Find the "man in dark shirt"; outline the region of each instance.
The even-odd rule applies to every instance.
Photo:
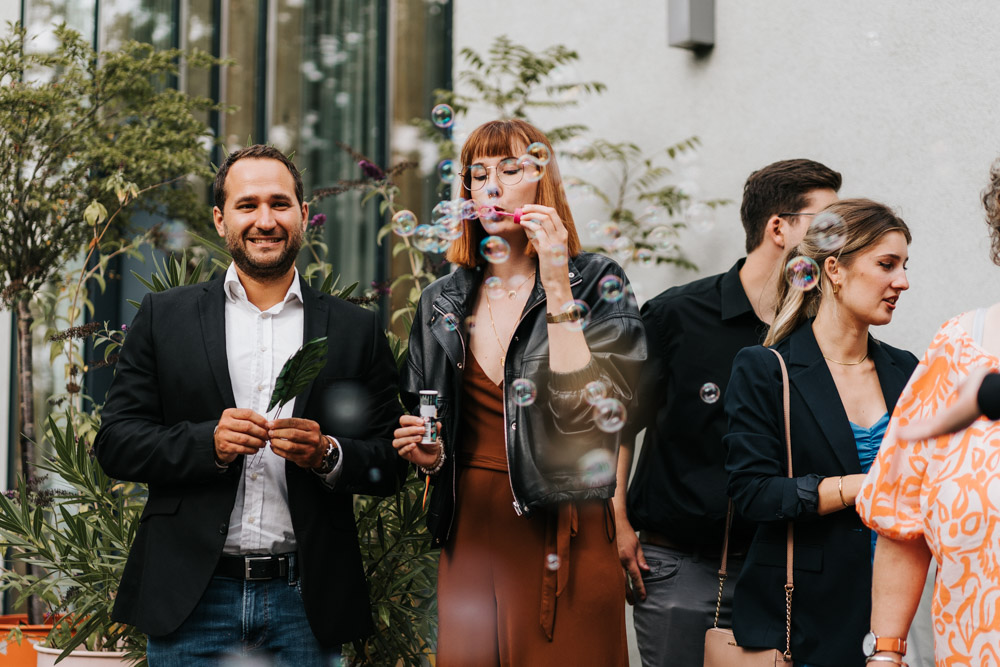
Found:
[[[727,509],[724,436],[726,423],[722,400],[737,351],[762,342],[773,316],[787,251],[800,243],[814,215],[836,200],[842,176],[818,162],[801,159],[776,162],[751,174],[745,185],[741,216],[746,235],[747,254],[727,272],[668,289],[642,306],[649,350],[632,416],[620,449],[615,507],[619,553],[630,582],[636,632],[643,665],[702,666],[705,631],[713,625],[718,595],[720,561]],[[730,627],[732,590],[754,527],[736,516],[730,536],[729,579],[722,597],[720,625]],[[636,435],[646,429],[635,476],[625,496]]]

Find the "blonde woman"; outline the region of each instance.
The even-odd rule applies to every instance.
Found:
[[[892,409],[916,362],[914,355],[877,341],[869,333],[870,327],[890,323],[901,293],[909,287],[905,272],[910,234],[906,224],[884,205],[865,199],[848,199],[834,204],[824,210],[842,219],[841,242],[832,245],[820,226],[812,225],[800,245],[789,252],[788,259],[800,256],[813,260],[819,269],[818,286],[806,291],[782,285],[777,314],[765,344],[781,353],[789,372],[791,441],[794,478],[787,478],[782,399],[782,378],[777,358],[764,347],[744,348],[736,358],[726,400],[729,492],[741,514],[758,525],[734,593],[733,628],[738,643],[746,648],[786,648],[785,550],[788,521],[794,524],[794,592],[791,611],[791,653],[797,665],[862,665],[866,661],[861,649],[870,610],[872,537],[853,510],[853,500],[878,447]]]

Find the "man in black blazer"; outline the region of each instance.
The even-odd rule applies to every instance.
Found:
[[[309,215],[298,170],[282,153],[268,146],[253,146],[228,155],[215,181],[215,223],[235,262],[223,279],[146,295],[130,328],[104,410],[95,446],[99,462],[111,477],[148,483],[149,498],[125,568],[114,611],[115,620],[135,625],[149,636],[148,655],[151,666],[216,664],[223,655],[260,651],[275,656],[280,664],[331,664],[342,644],[372,632],[371,614],[352,506],[352,493],[392,494],[405,474],[405,462],[396,455],[390,443],[400,412],[396,366],[376,314],[310,288],[293,267]],[[279,414],[266,409],[280,367],[304,342],[327,336],[328,358],[318,377]]]

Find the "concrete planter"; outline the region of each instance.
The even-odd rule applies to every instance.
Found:
[[[58,663],[58,667],[109,667],[128,664],[125,659],[125,652],[104,651],[98,652],[93,651],[77,650]],[[37,667],[52,667],[56,665],[56,660],[63,650],[57,649],[35,646],[37,654]]]

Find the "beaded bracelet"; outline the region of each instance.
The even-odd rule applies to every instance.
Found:
[[[439,455],[432,467],[428,468],[425,468],[421,466],[417,466],[422,475],[434,475],[440,472],[446,459],[443,443],[441,440],[438,440],[439,450]]]

